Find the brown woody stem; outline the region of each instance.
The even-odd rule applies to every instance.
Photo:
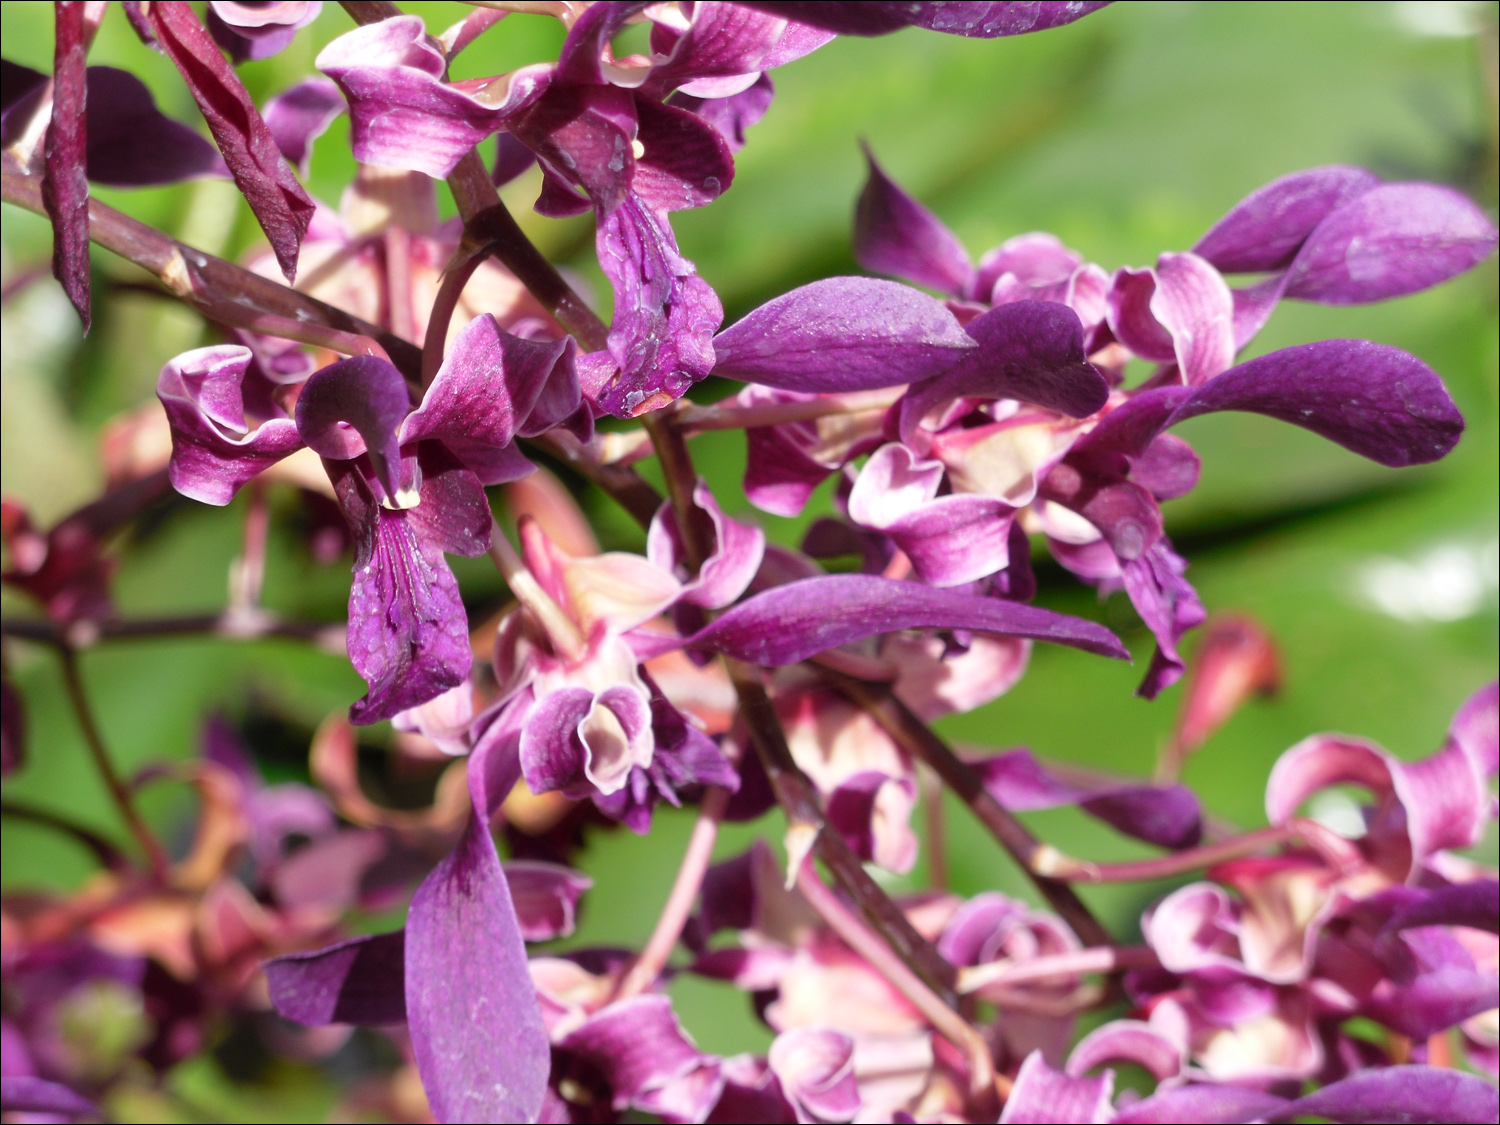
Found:
[[[826,680],[867,712],[906,750],[929,764],[952,790],[961,798],[1028,875],[1050,906],[1070,925],[1086,946],[1111,945],[1111,936],[1074,891],[1063,882],[1039,871],[1037,861],[1046,848],[1007,810],[1003,808],[985,788],[979,775],[953,753],[952,749],[883,685],[869,683],[825,667],[820,670]]]
[[[165,878],[170,865],[167,853],[136,808],[132,794],[114,768],[91,708],[80,676],[75,652],[65,644],[58,649],[66,689],[90,754],[111,796],[128,828],[143,850],[153,873],[159,881]]]

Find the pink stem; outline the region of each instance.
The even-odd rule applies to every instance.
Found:
[[[710,786],[706,791],[686,849],[670,894],[648,942],[617,988],[616,999],[623,999],[643,992],[653,984],[664,968],[690,914],[710,862],[720,824],[730,796],[729,790]]]
[[[1117,947],[1104,946],[1087,948],[1016,963],[998,961],[960,969],[958,989],[962,994],[998,986],[1013,986],[1019,984],[1128,969],[1154,967],[1159,963],[1154,951],[1145,946]]]

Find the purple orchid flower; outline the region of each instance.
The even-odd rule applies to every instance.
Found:
[[[931,2],[885,2],[865,0],[858,2],[800,2],[796,0],[747,0],[745,6],[782,14],[840,34],[875,37],[913,26],[967,37],[990,38],[1029,33],[1068,24],[1108,5],[1087,0],[1043,0],[1039,2],[1006,2],[1002,0],[935,0]]]
[[[514,436],[545,431],[581,410],[572,341],[528,341],[507,334],[486,315],[475,320],[461,333],[420,405],[413,410],[404,379],[388,362],[368,356],[344,360],[314,374],[299,390],[295,421],[268,395],[255,413],[250,401],[252,354],[241,346],[219,346],[185,354],[164,368],[157,390],[172,426],[174,450],[169,473],[178,491],[208,503],[225,504],[248,479],[305,444],[320,455],[356,541],[355,577],[350,599],[349,653],[371,691],[350,710],[355,722],[375,722],[426,702],[464,681],[471,663],[465,614],[444,551],[480,556],[489,548],[491,520],[483,486],[523,476],[531,467],[513,445]]]
[[[268,2],[244,2],[240,0],[211,0],[208,6],[207,26],[214,39],[237,63],[271,57],[288,47],[298,31],[312,22],[321,14],[322,4],[316,0],[272,0]]]

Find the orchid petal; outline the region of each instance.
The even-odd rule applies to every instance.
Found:
[[[963,396],[1019,399],[1074,417],[1087,417],[1100,409],[1108,399],[1109,384],[1085,358],[1082,326],[1076,313],[1062,304],[1039,301],[1020,301],[998,306],[971,321],[964,329],[977,345],[971,352],[960,356],[949,370],[912,386],[900,405],[900,430],[903,441],[911,441],[919,423],[933,408]]]
[[[282,154],[306,178],[310,168],[313,142],[325,132],[336,118],[346,110],[346,103],[336,84],[327,78],[314,77],[295,84],[270,99],[265,105],[263,117]]]
[[[967,296],[982,302],[1002,303],[997,294],[998,283],[1008,274],[1026,291],[1064,285],[1084,263],[1080,255],[1066,247],[1056,236],[1045,232],[1029,232],[1011,238],[985,253],[969,282]]]
[[[1283,269],[1290,265],[1307,238],[1323,219],[1345,204],[1381,185],[1378,177],[1360,168],[1334,165],[1312,169],[1285,176],[1253,192],[1234,207],[1206,233],[1193,248],[1193,252],[1224,273],[1255,273]]]
[[[209,0],[207,24],[214,38],[231,56],[235,62],[265,59],[273,56],[290,45],[297,31],[315,20],[321,12],[322,4],[313,0],[282,0],[270,3],[243,3],[230,0]]]
[[[282,272],[290,281],[295,275],[299,248],[316,207],[295,177],[244,86],[187,3],[177,0],[152,4],[147,14],[160,44],[185,79],[234,178],[270,242]]]
[[[1365,303],[1421,291],[1457,275],[1484,260],[1495,248],[1498,233],[1485,212],[1461,193],[1436,184],[1382,184],[1332,212],[1310,235],[1289,270],[1286,287],[1287,296],[1334,305]]]
[[[404,985],[405,931],[398,931],[350,939],[315,951],[285,955],[264,963],[271,1003],[282,1017],[307,1026],[342,1023],[366,1026],[405,1022],[406,1016]]]
[[[658,213],[706,206],[729,188],[734,178],[734,166],[728,142],[714,125],[687,109],[642,98],[636,101],[637,131],[634,139],[642,151],[636,158],[631,190],[647,208]]]
[[[1203,623],[1208,615],[1194,588],[1185,578],[1186,561],[1176,554],[1163,537],[1137,557],[1122,559],[1120,576],[1133,605],[1157,640],[1157,647],[1146,676],[1136,694],[1151,700],[1181,677],[1186,665],[1177,650],[1177,644],[1187,631]]]
[[[361,162],[422,172],[439,179],[448,176],[465,152],[496,131],[539,96],[550,80],[550,66],[523,67],[502,83],[473,94],[442,81],[445,64],[444,56],[427,42],[424,23],[419,16],[400,16],[356,28],[330,43],[315,59],[315,66],[335,80],[348,100],[351,117],[351,142],[355,156]]]
[[[1066,1073],[1075,1078],[1083,1077],[1090,1070],[1107,1061],[1123,1061],[1138,1064],[1160,1082],[1179,1074],[1183,1064],[1182,1050],[1146,1022],[1120,1018],[1100,1026],[1082,1038],[1070,1053],[1065,1067]]]
[[[650,78],[652,85],[661,89],[684,88],[688,94],[701,97],[722,97],[738,91],[719,92],[718,86],[726,79],[754,78],[767,67],[767,60],[781,42],[788,27],[786,20],[736,4],[717,3],[693,8],[689,25],[669,46],[663,41],[668,30],[660,23],[653,26],[652,52],[667,55],[666,61],[653,67]]]
[[[89,180],[114,187],[133,187],[172,183],[196,177],[228,177],[229,170],[213,145],[187,126],[160,113],[146,85],[129,72],[109,67],[88,67],[89,117],[87,167]]]
[[[736,605],[685,642],[687,646],[725,653],[754,663],[775,667],[797,662],[828,649],[866,637],[908,628],[963,629],[1049,641],[1124,659],[1128,654],[1111,632],[1094,623],[1003,600],[867,575],[835,575],[806,579],[773,588]]]
[[[1083,1123],[1106,1123],[1113,1118],[1111,1103],[1114,1080],[1113,1072],[1109,1071],[1096,1078],[1077,1078],[1052,1069],[1044,1061],[1040,1050],[1034,1050],[1022,1063],[999,1120],[1001,1124],[1060,1121]]]
[[[509,790],[503,778],[485,778],[476,786],[476,776],[491,767],[476,754],[470,761],[471,791],[476,796],[474,814],[454,851],[419,885],[409,908],[406,935],[406,1005],[413,1050],[434,1117],[444,1122],[535,1121],[542,1105],[550,1063],[548,1042],[509,888],[487,826],[488,792]],[[514,784],[519,768],[513,754],[497,766]]]
[[[603,411],[628,418],[677,398],[714,368],[715,346],[713,334],[722,322],[723,309],[711,286],[697,275],[693,264],[681,256],[666,217],[633,198],[599,219],[596,236],[599,261],[615,292],[615,313],[608,339],[609,353],[620,370],[594,397]]]
[[[371,356],[353,356],[318,370],[305,382],[296,404],[297,429],[308,446],[324,458],[347,461],[367,452],[388,499],[397,501],[402,489],[399,431],[411,407],[405,382],[399,371],[387,361]]]
[[[823,1122],[853,1121],[862,1106],[854,1069],[855,1041],[842,1031],[826,1028],[805,1027],[787,1030],[777,1036],[768,1050],[767,1061],[786,1098],[801,1110],[807,1119]]]
[[[1066,782],[1047,771],[1028,749],[1021,748],[993,756],[969,760],[991,795],[1006,809],[1020,812],[1074,805],[1125,834],[1173,849],[1196,845],[1201,832],[1201,809],[1195,793],[1182,785],[1160,786],[1107,781],[1087,787]]]
[[[759,568],[764,554],[765,536],[761,530],[726,516],[704,482],[700,480],[694,490],[695,506],[708,515],[714,531],[713,551],[700,567],[698,574],[683,585],[680,600],[709,609],[720,609],[734,602],[749,585]],[[647,536],[647,559],[664,572],[673,573],[686,558],[675,514],[665,502],[653,519]]]
[[[174,487],[184,495],[214,505],[226,505],[245,482],[303,445],[294,423],[288,418],[273,418],[250,430],[245,419],[243,385],[253,358],[249,349],[234,345],[219,345],[184,353],[163,366],[156,391],[164,407],[172,433],[173,450],[168,472]]]
[[[6,1076],[0,1079],[0,1110],[7,1114],[38,1115],[34,1120],[97,1120],[102,1116],[97,1105],[65,1085],[30,1076]]]
[[[1195,254],[1163,254],[1155,270],[1119,270],[1108,298],[1109,325],[1118,340],[1138,355],[1157,362],[1176,362],[1188,385],[1196,385],[1229,368],[1235,355],[1234,298],[1219,272]]]
[[[559,864],[528,860],[514,860],[502,864],[515,908],[522,936],[529,943],[569,936],[575,928],[577,903],[585,891],[592,887],[594,881],[590,877]]]
[[[743,91],[727,97],[699,98],[679,93],[673,94],[667,104],[692,111],[715,128],[723,138],[731,153],[739,151],[746,142],[746,130],[764,117],[774,97],[774,87],[768,75],[762,74],[755,83]]]
[[[421,404],[401,425],[398,444],[430,439],[439,440],[487,486],[513,479],[519,467],[531,468],[510,446],[516,435],[524,431],[535,406],[546,396],[548,413],[566,416],[576,410],[581,400],[574,361],[577,346],[570,339],[551,341],[521,339],[502,330],[491,314],[483,314],[464,327],[454,341]]]
[[[1450,727],[1449,738],[1459,744],[1474,762],[1477,770],[1486,778],[1494,777],[1500,766],[1500,747],[1497,743],[1497,728],[1500,724],[1500,684],[1492,681],[1469,697],[1457,713]]]
[[[1109,450],[1138,455],[1161,430],[1193,417],[1224,410],[1255,412],[1298,425],[1380,464],[1395,467],[1432,462],[1446,455],[1456,443],[1465,423],[1440,380],[1423,362],[1401,350],[1365,341],[1331,340],[1283,349],[1239,365],[1195,388],[1163,387],[1141,393],[1116,410],[1074,446],[1074,454]]]
[[[1167,1089],[1121,1109],[1114,1119],[1116,1125],[1237,1125],[1242,1122],[1264,1120],[1288,1103],[1286,1099],[1252,1088],[1230,1085],[1201,1084]]]
[[[810,392],[846,392],[894,386],[940,374],[978,345],[939,302],[899,283],[858,277],[825,279],[793,290],[751,312],[714,338],[715,374],[788,390]]]
[[[886,2],[882,0],[795,0],[791,2],[750,2],[746,6],[756,7],[844,35],[881,36],[911,26],[968,37],[991,38],[1029,33],[1068,24],[1107,5],[1107,1],[1077,0],[1027,0],[1023,2],[1003,2],[999,0],[939,0],[935,2]]]
[[[1495,1120],[1500,1111],[1500,1094],[1494,1086],[1478,1077],[1451,1069],[1416,1065],[1401,1065],[1363,1071],[1289,1103],[1265,1117],[1272,1122],[1309,1117],[1326,1117],[1335,1121],[1353,1123],[1401,1121],[1418,1122],[1469,1123],[1484,1125]]]
[[[613,1092],[613,1105],[617,1112],[632,1106],[643,1109],[657,1101],[652,1095],[668,1092],[671,1087],[713,1061],[698,1050],[681,1029],[667,996],[645,994],[609,1005],[560,1042],[560,1050],[584,1057],[598,1069]],[[669,1112],[680,1119],[702,1120],[718,1097],[722,1084],[716,1072],[703,1089],[692,1083],[685,1091],[689,1105],[671,1105]]]
[[[960,293],[973,271],[967,251],[949,229],[933,214],[905,193],[881,170],[867,144],[864,150],[868,165],[868,179],[856,206],[853,243],[854,259],[871,272],[888,274],[947,293]]]

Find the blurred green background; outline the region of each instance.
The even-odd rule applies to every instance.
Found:
[[[673,216],[683,251],[722,296],[729,320],[789,287],[856,268],[848,253],[851,207],[864,177],[857,139],[868,139],[889,173],[951,225],[975,256],[1012,234],[1048,229],[1107,270],[1186,248],[1235,201],[1272,178],[1320,163],[1359,163],[1388,178],[1447,181],[1495,211],[1495,5],[1451,3],[1122,3],[1062,30],[989,43],[911,31],[878,40],[843,39],[775,73],[776,101],[739,156],[734,187],[710,208]],[[1166,508],[1169,528],[1210,611],[1246,610],[1265,624],[1282,650],[1286,684],[1276,699],[1247,706],[1190,762],[1185,775],[1215,815],[1247,827],[1264,823],[1263,784],[1275,756],[1310,732],[1333,729],[1370,737],[1408,758],[1435,750],[1458,703],[1497,671],[1497,277],[1494,257],[1470,274],[1424,294],[1364,309],[1282,304],[1252,353],[1325,337],[1365,337],[1416,353],[1443,375],[1470,428],[1447,461],[1421,470],[1386,471],[1294,428],[1244,414],[1203,418],[1180,428],[1204,459],[1201,487]],[[194,314],[102,285],[133,271],[102,251],[95,255],[96,322],[87,340],[54,282],[33,284],[4,305],[0,485],[45,523],[98,493],[100,426],[150,398],[160,364],[208,337]],[[112,749],[125,766],[194,753],[197,727],[209,709],[276,718],[257,748],[273,778],[305,777],[305,733],[363,691],[346,661],[283,642],[153,641],[93,649],[83,671]],[[1177,691],[1149,704],[1132,696],[1151,642],[1122,595],[1102,603],[1055,568],[1043,566],[1041,604],[1105,621],[1131,644],[1135,667],[1041,646],[1024,681],[996,704],[940,724],[951,740],[989,748],[1025,744],[1062,761],[1147,776],[1173,720]],[[115,594],[125,616],[214,610],[223,605],[228,564],[238,549],[242,501],[221,510],[177,501],[124,543]],[[118,833],[120,828],[86,758],[50,653],[16,642],[7,656],[30,713],[30,761],[4,792]],[[692,819],[667,811],[649,838],[595,832],[579,864],[595,877],[573,945],[641,942],[665,896]],[[256,244],[260,232],[230,184],[209,183],[99,197],[202,248],[231,257]],[[277,1081],[241,1088],[204,1060],[185,1065],[177,1085],[226,1119],[304,1120],[328,1113],[337,1089],[326,1072],[287,1065]],[[315,566],[298,542],[289,497],[279,497],[265,602],[286,615],[336,621],[347,597],[347,570]],[[706,1050],[734,1053],[769,1041],[738,993],[682,979],[672,987],[685,1023]],[[88,857],[54,835],[4,822],[3,888],[77,886],[90,870]],[[511,16],[464,53],[454,76],[475,77],[554,57],[561,31],[550,18]],[[90,57],[141,74],[167,113],[199,124],[191,99],[166,60],[142,47],[113,6]],[[952,888],[1029,893],[998,849],[958,805],[947,810]],[[826,485],[802,520],[769,518],[737,502],[744,441],[730,433],[699,438],[693,448],[719,499],[788,544],[828,505]],[[534,179],[510,186],[505,197],[538,244],[603,294],[588,219],[553,222],[530,213]],[[281,56],[240,68],[257,99],[307,75],[317,49],[352,25],[334,4]],[[1031,816],[1036,831],[1073,855],[1123,859],[1146,851],[1069,812]],[[6,58],[50,71],[50,7],[36,3],[0,5]],[[41,219],[4,208],[4,283],[47,259],[51,236]],[[353,170],[342,119],[316,148],[309,188],[335,206]],[[1084,892],[1123,937],[1162,885]],[[475,619],[504,596],[488,564],[454,560]],[[602,501],[590,503],[608,546],[641,547],[636,528]],[[164,792],[148,807],[170,832],[183,830],[190,809]],[[456,3],[413,3],[435,33],[469,10]],[[765,825],[726,828],[719,853],[739,852]],[[33,612],[7,590],[6,616]],[[1495,863],[1494,826],[1479,856]],[[730,388],[707,384],[694,397],[716,397]]]

